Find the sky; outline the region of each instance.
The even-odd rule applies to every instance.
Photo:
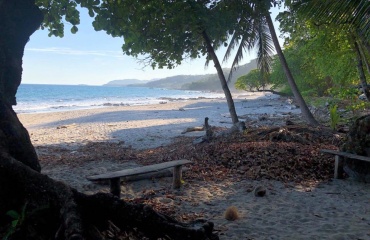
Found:
[[[102,85],[112,80],[125,79],[131,79],[148,80],[168,77],[178,75],[188,75],[217,73],[211,62],[208,68],[204,68],[205,58],[193,60],[189,59],[184,60],[181,65],[173,69],[157,69],[153,70],[150,66],[145,66],[137,59],[130,56],[123,55],[121,48],[123,42],[123,38],[114,38],[102,31],[96,32],[92,26],[92,20],[88,15],[86,9],[81,9],[80,15],[82,24],[78,25],[79,30],[75,35],[70,32],[71,25],[66,23],[65,35],[63,38],[55,37],[48,37],[48,30],[38,30],[31,36],[29,41],[26,46],[23,61],[23,74],[22,83],[31,84],[50,84],[73,85],[81,84],[94,85]],[[243,63],[247,63],[256,57],[255,51],[245,55]],[[222,49],[216,53],[221,60],[223,56],[224,51]],[[222,66],[225,67],[230,67],[231,61]],[[277,14],[277,10],[273,10],[273,16]]]

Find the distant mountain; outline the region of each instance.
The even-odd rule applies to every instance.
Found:
[[[204,75],[204,77],[198,81],[187,84],[182,86],[182,89],[191,90],[201,90],[218,91],[222,91],[222,89],[220,81],[217,74],[214,74],[210,75]],[[235,83],[236,81],[240,76],[248,74],[250,71],[257,68],[257,64],[255,59],[250,62],[244,65],[240,66],[234,71],[230,80],[228,84],[230,91],[235,91]],[[230,72],[230,68],[223,69],[226,78],[228,78]]]
[[[159,88],[176,89],[182,89],[182,86],[189,83],[198,81],[208,75],[176,75],[178,76],[173,76],[150,82],[145,84],[145,87]]]
[[[113,80],[103,85],[106,86],[126,86],[134,84],[145,84],[153,80],[146,80],[130,79],[123,79],[121,80]]]
[[[179,75],[165,78],[157,80],[145,81],[147,82],[134,79],[124,80],[115,80],[108,83],[105,85],[126,86],[138,86],[156,88],[176,89],[183,90],[189,90],[212,91],[223,91],[217,74],[206,74],[204,75]],[[229,87],[231,91],[236,90],[234,85],[238,77],[248,74],[252,70],[257,68],[256,60],[252,60],[252,61],[246,64],[239,67],[234,71],[230,82],[229,83]],[[231,69],[223,69],[226,77],[227,78]],[[131,83],[128,82],[131,81]]]

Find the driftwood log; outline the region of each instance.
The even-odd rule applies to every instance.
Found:
[[[213,224],[205,221],[200,221],[193,223],[181,223],[167,216],[156,212],[148,206],[127,203],[110,194],[85,195],[66,185],[40,173],[41,168],[34,148],[31,143],[28,132],[22,125],[12,107],[16,102],[15,96],[22,77],[22,59],[25,46],[31,35],[40,25],[43,19],[43,15],[33,0],[1,0],[0,5],[0,161],[0,238],[9,237],[6,239],[67,239],[71,240],[88,239],[104,239],[102,232],[113,225],[123,231],[136,230],[149,239],[163,238],[168,239],[219,239],[216,235],[212,234]]]
[[[245,122],[240,122],[240,121],[236,123],[230,128],[226,130],[218,131],[214,131],[218,128],[212,127],[209,123],[209,118],[205,116],[205,119],[203,127],[187,128],[188,129],[182,132],[183,133],[184,133],[192,131],[205,131],[205,135],[201,137],[197,138],[193,141],[193,144],[198,144],[206,142],[210,142],[214,139],[220,137],[226,137],[235,133],[241,133],[245,130],[246,130]]]

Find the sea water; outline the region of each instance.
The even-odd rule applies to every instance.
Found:
[[[215,93],[198,91],[176,90],[140,87],[116,86],[97,86],[75,85],[53,85],[31,84],[21,84],[16,95],[17,99],[17,104],[13,109],[18,113],[26,113],[60,111],[95,108],[107,106],[132,105],[142,105],[164,103],[170,101],[203,98],[222,98],[225,96],[221,93]]]

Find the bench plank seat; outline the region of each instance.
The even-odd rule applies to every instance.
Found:
[[[355,159],[363,161],[370,162],[370,157],[362,156],[355,154],[344,152],[333,150],[323,149],[319,151],[323,152],[321,153],[326,153],[334,155],[336,155],[352,159]]]
[[[122,177],[133,176],[142,174],[155,172],[166,169],[170,168],[174,168],[173,171],[173,187],[178,189],[181,185],[181,181],[182,175],[181,169],[182,165],[189,164],[192,162],[183,158],[182,160],[178,160],[145,166],[122,170],[120,171],[110,172],[102,174],[91,176],[86,177],[88,180],[93,181],[106,180],[110,180],[110,190],[113,195],[120,196],[120,178]]]
[[[343,167],[343,160],[344,156],[346,158],[358,160],[363,161],[370,162],[370,157],[357,155],[357,154],[350,153],[338,151],[335,150],[321,149],[320,152],[330,154],[335,155],[335,161],[334,178],[338,178],[336,179],[342,178],[344,172]]]

